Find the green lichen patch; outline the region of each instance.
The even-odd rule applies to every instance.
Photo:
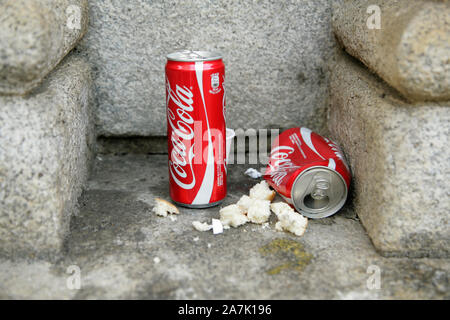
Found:
[[[267,273],[270,275],[275,275],[279,273],[284,270],[294,270],[300,272],[308,265],[313,257],[313,255],[305,251],[303,244],[299,242],[293,240],[287,239],[277,238],[259,249],[260,253],[264,256],[271,256],[282,262],[282,263],[275,267],[268,270]]]

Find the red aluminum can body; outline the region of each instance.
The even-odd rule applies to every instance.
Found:
[[[214,52],[196,51],[183,51],[169,54],[165,70],[166,76],[166,98],[169,176],[170,194],[173,201],[181,205],[194,208],[199,208],[213,206],[218,204],[226,197],[226,167],[225,163],[226,149],[225,96],[224,90],[225,68],[220,55]]]
[[[323,218],[331,215],[338,211],[345,203],[351,179],[351,172],[339,147],[332,141],[313,132],[309,128],[290,128],[283,132],[274,140],[269,158],[269,163],[264,176],[267,181],[288,203],[292,205],[302,214],[311,218]]]

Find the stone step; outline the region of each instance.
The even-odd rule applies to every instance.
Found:
[[[449,280],[450,264],[448,259],[431,259],[385,258],[377,254],[359,221],[349,205],[330,218],[309,221],[305,234],[301,237],[275,230],[276,219],[273,214],[268,227],[252,224],[230,229],[216,235],[211,232],[199,232],[193,228],[192,221],[209,222],[219,216],[219,207],[200,209],[179,208],[180,212],[176,221],[156,216],[152,211],[154,196],[169,199],[167,163],[167,155],[141,155],[132,154],[121,156],[105,155],[97,159],[87,189],[80,199],[80,213],[71,220],[71,231],[65,242],[64,256],[56,262],[22,259],[13,261],[0,258],[0,299],[211,299],[355,299],[450,299]],[[228,172],[228,195],[222,206],[234,203],[258,181],[243,174],[246,170],[255,165],[230,165]],[[273,201],[284,201],[278,195]]]
[[[68,230],[70,216],[74,214],[78,197],[86,180],[94,142],[94,132],[91,120],[91,87],[92,83],[89,66],[81,58],[71,55],[64,60],[62,64],[49,75],[40,86],[25,96],[0,96],[0,254],[19,255],[26,253],[41,255],[57,253],[61,248],[63,240]]]
[[[207,1],[131,1],[115,0],[109,1],[91,0],[89,4],[90,23],[88,32],[78,46],[86,55],[93,67],[98,99],[97,119],[100,136],[160,136],[166,134],[165,81],[164,69],[167,53],[182,49],[203,50],[217,50],[223,53],[226,68],[227,106],[227,125],[233,128],[290,128],[300,124],[319,130],[325,126],[327,86],[326,64],[331,57],[335,46],[330,24],[331,16],[330,0],[302,1],[251,1],[229,0]]]
[[[408,101],[441,101],[450,100],[450,2],[440,1],[406,0],[395,1],[389,0],[345,0],[338,2],[334,5],[332,24],[335,35],[347,52],[357,58],[402,94]],[[379,23],[379,30],[376,24],[376,15],[379,11]]]
[[[334,138],[342,147],[348,158],[354,176],[355,204],[356,211],[377,249],[386,256],[437,257],[448,257],[450,252],[450,229],[448,224],[450,203],[449,191],[450,171],[450,151],[448,144],[450,117],[450,102],[410,105],[392,89],[379,79],[370,74],[365,68],[348,56],[340,55],[334,67],[330,81],[329,128]]]
[[[23,95],[37,86],[43,79],[62,59],[74,46],[87,30],[88,18],[88,0],[6,0],[0,2],[0,94]]]

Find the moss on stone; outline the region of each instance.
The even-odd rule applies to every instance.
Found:
[[[268,270],[267,273],[270,275],[275,275],[279,273],[284,270],[295,270],[301,272],[310,262],[313,257],[313,255],[305,251],[303,244],[294,240],[278,238],[272,241],[268,244],[264,246],[259,249],[260,253],[264,256],[272,255],[283,261],[283,263],[275,267]]]

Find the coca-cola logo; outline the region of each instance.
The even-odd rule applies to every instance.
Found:
[[[193,168],[192,160],[194,157],[194,120],[190,113],[194,110],[193,103],[193,94],[189,87],[176,85],[174,91],[171,87],[168,79],[166,85],[167,95],[167,99],[166,106],[167,110],[168,124],[172,130],[169,138],[172,145],[169,161],[169,169],[171,176],[177,185],[184,189],[191,189],[195,186],[196,180]]]
[[[348,170],[350,171],[350,169],[347,163],[346,162],[341,150],[338,145],[334,142],[326,138],[324,138],[325,141],[331,149],[335,156],[339,159],[340,159],[347,169]]]
[[[272,181],[278,186],[279,186],[282,181],[289,171],[297,169],[301,167],[293,165],[293,164],[289,156],[291,154],[295,151],[294,148],[287,146],[278,146],[273,148],[270,154],[270,159],[269,166],[271,170],[269,174]]]

